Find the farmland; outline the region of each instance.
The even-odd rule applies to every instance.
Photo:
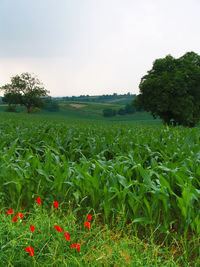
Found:
[[[50,209],[49,204],[56,200],[60,203],[63,211],[73,210],[78,218],[88,213],[92,213],[96,220],[96,224],[107,225],[109,229],[115,228],[116,224],[126,232],[127,228],[137,234],[139,239],[151,237],[156,244],[169,244],[174,240],[180,242],[184,256],[177,254],[185,264],[190,261],[197,262],[199,256],[200,216],[199,202],[200,198],[200,135],[199,128],[170,127],[162,126],[159,122],[153,125],[140,122],[119,122],[104,120],[81,119],[55,115],[45,115],[9,114],[1,112],[0,123],[0,194],[2,214],[8,208],[29,212],[33,212],[33,202],[39,196],[45,200],[44,206],[46,210]]]

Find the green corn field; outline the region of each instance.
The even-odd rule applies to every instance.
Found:
[[[106,224],[114,224],[116,220],[122,224],[130,224],[136,228],[145,231],[152,231],[156,229],[161,233],[175,232],[179,234],[190,235],[188,234],[200,235],[200,128],[168,127],[161,125],[150,125],[128,122],[113,122],[97,120],[75,119],[57,117],[20,114],[3,114],[0,119],[0,195],[1,207],[14,207],[20,209],[29,210],[32,206],[33,200],[38,196],[48,201],[58,200],[63,208],[69,203],[82,214],[92,209]]]

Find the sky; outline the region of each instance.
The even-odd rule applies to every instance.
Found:
[[[153,61],[158,58],[162,58],[170,54],[176,58],[190,51],[200,54],[200,36],[199,32],[200,22],[200,0],[194,0],[74,0],[0,0],[0,86],[10,82],[12,76],[26,72],[36,75],[50,93],[51,96],[93,95],[110,94],[116,93],[121,94],[127,93],[138,94],[140,80],[152,67]]]

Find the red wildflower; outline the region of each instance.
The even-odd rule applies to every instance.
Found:
[[[62,228],[58,226],[54,226],[55,229],[60,232],[63,232],[63,229]]]
[[[15,212],[11,209],[10,209],[6,212],[9,214],[13,214]]]
[[[41,205],[41,200],[39,196],[36,201],[38,204],[39,205]]]
[[[35,228],[35,226],[30,226],[31,233],[32,232],[34,232]]]
[[[22,218],[23,216],[23,214],[18,212],[16,216],[15,215],[12,221],[14,222],[18,221],[18,217]]]
[[[54,201],[53,204],[54,205],[56,209],[58,209],[59,203],[56,201]]]
[[[80,252],[80,248],[81,244],[79,243],[75,243],[71,245],[71,248],[77,248],[77,251]]]
[[[34,249],[31,247],[26,247],[25,249],[28,253],[29,251],[29,253],[32,257],[34,254]]]
[[[84,221],[84,225],[88,228],[89,231],[90,227],[90,223],[87,221],[85,223]]]
[[[64,236],[67,241],[70,241],[70,235],[68,231],[66,232],[65,232]]]
[[[93,218],[89,213],[87,216],[87,221],[89,221],[93,219]]]
[[[77,242],[77,246],[75,247],[77,247],[77,251],[80,252],[80,245],[82,244],[78,243]]]
[[[18,220],[17,216],[18,218],[17,214],[16,217],[15,215],[12,221],[14,222],[18,221]]]
[[[15,216],[22,218],[23,218],[23,214],[21,213],[19,213]]]

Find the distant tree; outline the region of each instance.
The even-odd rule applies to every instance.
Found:
[[[9,104],[10,105],[14,105],[18,104],[23,105],[27,108],[27,113],[31,113],[31,108],[36,107],[41,107],[43,104],[42,97],[45,97],[50,92],[45,89],[44,88],[40,81],[35,77],[28,73],[22,73],[21,75],[17,75],[11,78],[11,83],[3,86],[0,89],[4,91],[4,96],[2,99],[2,101]]]
[[[107,108],[103,110],[103,116],[106,117],[112,117],[116,115],[116,111],[110,108]]]
[[[134,105],[128,104],[125,106],[125,112],[128,114],[132,114],[136,112],[136,108],[134,107],[132,106]]]
[[[44,99],[44,104],[43,109],[44,109],[51,112],[58,112],[59,110],[59,106],[57,102],[57,101],[54,100],[50,97]]]
[[[126,108],[120,108],[117,113],[120,115],[123,115],[132,114],[136,112],[136,108],[135,107],[134,108],[132,104],[128,104],[124,107]]]
[[[154,118],[159,117],[164,121],[162,122],[169,124],[174,123],[178,125],[190,126],[191,127],[196,125],[200,119],[200,56],[193,52],[189,52],[177,59],[176,59],[169,55],[164,58],[158,59],[154,61],[152,69],[142,78],[139,87],[140,89],[140,93],[133,102],[133,105],[138,109],[143,109],[150,112]]]
[[[122,108],[118,110],[118,114],[121,115],[125,115],[126,113],[125,109],[123,108]]]

